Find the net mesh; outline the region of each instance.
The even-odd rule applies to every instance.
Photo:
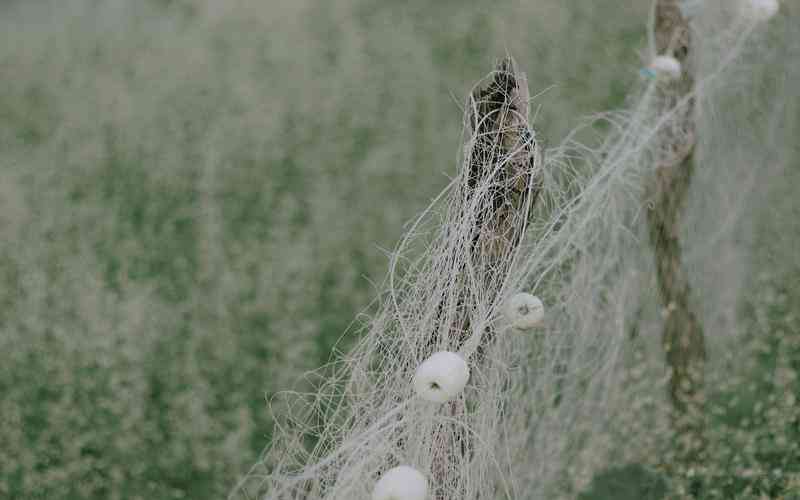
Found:
[[[735,310],[744,292],[761,178],[780,175],[791,157],[790,133],[797,128],[797,104],[785,106],[800,79],[796,69],[780,64],[800,48],[794,7],[782,6],[784,18],[767,23],[749,17],[741,2],[695,1],[680,4],[689,20],[694,47],[689,63],[696,78],[688,91],[657,77],[644,77],[624,109],[599,114],[586,120],[556,147],[545,150],[530,123],[530,103],[525,77],[510,57],[476,86],[465,104],[465,128],[459,171],[445,190],[411,226],[391,257],[389,276],[375,304],[377,312],[363,319],[358,346],[335,362],[309,375],[317,390],[310,394],[284,393],[272,400],[273,411],[280,417],[271,446],[231,497],[282,499],[367,499],[381,473],[400,464],[412,465],[428,478],[431,498],[557,498],[585,485],[614,451],[631,460],[659,461],[645,455],[659,449],[650,437],[666,425],[663,357],[658,339],[664,312],[658,300],[646,220],[653,203],[648,190],[658,167],[671,166],[687,153],[679,146],[696,141],[696,173],[686,204],[686,219],[681,228],[689,274],[712,354],[736,341]],[[417,368],[432,352],[457,351],[470,365],[471,377],[464,392],[452,402],[434,405],[415,396],[411,381]],[[505,300],[523,290],[539,296],[546,306],[544,326],[524,333],[511,328],[502,313]]]

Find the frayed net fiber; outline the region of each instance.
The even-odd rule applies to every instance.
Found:
[[[411,478],[418,471],[432,499],[548,499],[586,482],[569,471],[593,471],[607,458],[601,437],[614,417],[613,406],[630,394],[620,379],[633,331],[646,331],[659,322],[660,312],[650,277],[653,271],[643,220],[647,205],[646,187],[658,165],[670,165],[681,152],[674,149],[692,132],[681,126],[696,97],[710,103],[758,25],[728,8],[708,8],[704,2],[700,15],[717,16],[717,31],[697,34],[708,47],[728,47],[705,65],[689,96],[670,95],[661,79],[645,79],[626,110],[596,116],[553,150],[543,151],[529,122],[529,99],[525,77],[509,57],[481,82],[466,101],[463,149],[458,176],[409,229],[393,256],[385,289],[355,348],[339,361],[313,375],[318,389],[310,394],[284,394],[272,402],[280,417],[270,449],[230,496],[239,498],[348,500],[376,498],[401,465]],[[580,144],[574,137],[600,123],[605,137],[597,147]],[[522,296],[536,315],[524,325],[510,312]],[[441,397],[425,397],[423,384],[446,393]],[[543,303],[546,315],[535,313]]]
[[[467,103],[465,148],[461,171],[435,205],[414,225],[392,259],[388,288],[379,312],[372,320],[360,343],[308,401],[300,397],[292,401],[291,420],[281,429],[264,461],[270,472],[252,494],[273,498],[319,498],[342,499],[368,498],[385,472],[403,463],[422,472],[428,480],[430,496],[438,498],[470,498],[496,490],[495,478],[507,475],[507,468],[498,458],[498,443],[504,442],[501,411],[510,373],[503,360],[509,359],[508,342],[497,342],[501,337],[516,336],[503,315],[505,300],[517,292],[510,273],[517,266],[532,207],[540,193],[543,176],[540,148],[528,123],[527,81],[509,58],[487,77],[486,89],[476,88]],[[414,238],[427,232],[426,223],[438,233],[419,258],[409,261],[403,257]],[[316,442],[310,451],[305,450],[310,438]],[[253,477],[242,488],[252,488]],[[510,494],[510,485],[500,486]]]

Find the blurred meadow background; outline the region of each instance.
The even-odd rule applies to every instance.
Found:
[[[410,221],[447,183],[455,169],[462,125],[461,102],[473,83],[510,52],[528,75],[538,130],[547,144],[557,143],[585,115],[622,105],[640,67],[649,2],[640,0],[437,1],[345,0],[203,0],[4,0],[0,2],[0,462],[0,499],[223,499],[269,442],[273,418],[266,402],[275,391],[304,388],[302,374],[327,362],[333,351],[349,345],[342,335],[373,298],[386,272],[387,256]],[[717,417],[721,441],[747,450],[744,466],[782,473],[779,479],[730,486],[740,491],[751,485],[758,496],[800,491],[800,424],[796,415],[800,393],[800,203],[800,150],[780,178],[761,179],[752,250],[752,297],[737,313],[753,340],[734,353],[722,399],[736,400],[735,411]],[[784,11],[797,15],[797,6],[785,1]],[[798,53],[785,64],[797,72]],[[608,498],[598,489],[585,498]]]

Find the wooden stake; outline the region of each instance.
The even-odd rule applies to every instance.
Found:
[[[705,444],[703,437],[702,413],[704,369],[706,350],[703,329],[692,303],[690,282],[682,261],[682,253],[679,235],[681,216],[694,171],[695,128],[695,102],[693,98],[680,109],[674,134],[670,134],[663,142],[670,147],[670,161],[657,165],[655,178],[651,190],[652,209],[648,215],[650,241],[654,252],[657,282],[665,316],[662,338],[667,363],[671,370],[669,389],[673,410],[673,422],[678,440],[679,459],[690,467],[700,462]],[[691,33],[688,20],[683,17],[677,0],[658,0],[655,9],[655,42],[658,55],[672,55],[682,64],[682,75],[678,79],[663,83],[658,92],[666,109],[671,109],[694,90],[694,77],[691,57]]]

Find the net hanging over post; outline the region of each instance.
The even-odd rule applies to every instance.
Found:
[[[721,8],[719,16],[704,2],[695,4],[693,14],[714,18],[721,31],[704,33],[703,48],[722,40],[718,58],[706,59],[693,81],[683,81],[688,63],[677,48],[679,39],[653,45],[653,56],[668,57],[652,65],[625,108],[593,117],[556,147],[544,152],[531,126],[525,78],[510,58],[505,60],[477,86],[465,103],[464,134],[458,173],[447,188],[411,226],[391,257],[388,279],[353,351],[311,376],[317,385],[311,394],[285,394],[271,403],[279,417],[270,449],[232,495],[241,498],[330,500],[371,498],[374,492],[396,491],[393,477],[416,477],[430,498],[496,499],[572,498],[620,447],[628,459],[647,463],[657,451],[658,411],[668,399],[651,372],[632,381],[623,377],[626,360],[647,332],[661,332],[660,300],[654,289],[653,245],[648,244],[647,186],[659,175],[659,165],[679,164],[693,152],[696,122],[690,120],[699,95],[706,104],[717,96],[753,29],[732,7]],[[644,345],[645,369],[664,368],[661,346],[649,352]],[[718,176],[721,163],[704,160],[700,180]],[[579,142],[579,134],[603,130],[599,145]],[[616,448],[612,436],[623,427],[623,444]],[[687,89],[666,97],[670,85]],[[642,446],[624,446],[629,436]],[[642,400],[652,406],[646,412],[637,404]],[[729,183],[738,194],[747,186]],[[636,412],[635,419],[624,420],[626,412]],[[526,306],[515,314],[513,304]]]
[[[437,202],[413,225],[392,258],[386,292],[380,298],[379,309],[356,348],[322,380],[315,395],[285,397],[287,420],[281,425],[264,460],[237,489],[234,495],[274,499],[338,499],[369,498],[378,481],[387,471],[409,466],[425,476],[432,499],[493,497],[498,490],[511,497],[507,476],[510,464],[497,458],[503,407],[497,399],[508,374],[498,369],[494,341],[512,328],[505,318],[505,300],[517,291],[509,288],[509,272],[518,264],[520,248],[542,184],[542,152],[529,121],[529,99],[526,79],[509,56],[471,92],[465,105],[465,132],[459,172]],[[416,237],[424,233],[436,234],[422,253],[410,262],[405,256]],[[459,360],[467,364],[469,381],[462,391],[464,376]]]

